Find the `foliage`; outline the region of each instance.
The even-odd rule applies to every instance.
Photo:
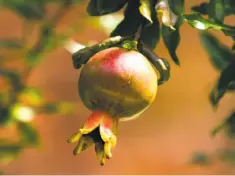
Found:
[[[210,30],[218,30],[235,41],[235,26],[231,26],[224,23],[224,19],[228,16],[235,14],[235,0],[209,0],[191,8],[193,12],[186,14],[184,10],[185,4],[184,0],[90,0],[87,7],[87,13],[91,16],[103,16],[124,9],[124,18],[110,34],[110,38],[100,43],[90,47],[86,47],[73,55],[73,59],[74,67],[77,69],[87,62],[90,57],[101,50],[114,46],[123,46],[138,50],[149,58],[151,62],[159,71],[163,76],[159,82],[160,84],[165,82],[171,77],[169,71],[170,66],[166,59],[162,59],[153,52],[157,45],[161,36],[174,64],[180,65],[180,59],[177,54],[177,49],[180,44],[181,34],[180,29],[183,23],[186,23],[199,31],[202,46],[206,51],[213,66],[220,72],[220,76],[214,88],[209,96],[212,106],[216,108],[222,98],[226,93],[235,91],[235,44],[229,47],[221,43],[215,36],[210,33]],[[67,102],[56,103],[47,102],[43,98],[38,89],[34,88],[28,87],[25,81],[30,73],[38,64],[42,60],[45,53],[53,50],[64,42],[68,37],[70,33],[57,34],[54,29],[59,20],[68,12],[71,7],[79,4],[79,0],[5,0],[0,0],[0,7],[12,10],[21,17],[26,25],[26,31],[28,26],[34,26],[39,20],[42,25],[40,26],[39,39],[32,48],[28,48],[27,41],[27,36],[22,36],[23,40],[10,39],[0,40],[0,47],[6,49],[10,52],[14,50],[19,52],[26,64],[26,76],[11,70],[4,68],[4,64],[11,60],[5,55],[0,56],[0,74],[1,78],[7,80],[10,86],[9,92],[0,92],[0,126],[16,126],[18,130],[20,139],[16,142],[9,141],[6,139],[0,140],[0,160],[13,159],[26,147],[38,146],[40,140],[38,132],[32,124],[20,118],[19,112],[22,107],[26,110],[25,106],[34,110],[37,114],[44,113],[62,113],[60,110],[62,106],[63,112],[67,112],[65,109],[71,106]],[[229,136],[235,133],[234,111],[223,123],[213,130],[213,136],[222,129],[229,129]],[[52,17],[47,17],[46,12],[46,6],[51,3],[55,3],[60,7],[57,13]],[[201,161],[205,163],[209,163],[209,161],[201,152],[194,157],[195,162]],[[227,156],[229,152],[221,154],[222,160],[231,161]]]
[[[79,2],[74,0],[64,1],[63,0],[55,2],[51,0],[26,0],[28,1],[20,0],[1,0],[0,2],[1,8],[7,8],[13,11],[17,14],[24,20],[25,28],[25,33],[30,32],[32,26],[39,22],[41,25],[39,39],[32,48],[28,48],[27,35],[23,35],[21,39],[5,39],[0,41],[0,48],[8,51],[1,56],[0,75],[0,79],[5,81],[9,84],[7,92],[1,89],[0,96],[0,130],[8,128],[16,128],[18,133],[18,139],[13,141],[4,138],[0,140],[0,162],[7,163],[18,156],[22,152],[24,148],[31,147],[37,147],[40,143],[40,136],[36,128],[32,122],[35,117],[40,114],[49,114],[53,113],[62,114],[67,114],[73,112],[73,104],[65,101],[61,102],[47,102],[43,97],[39,89],[32,87],[28,87],[26,83],[27,79],[31,72],[43,58],[43,54],[52,50],[59,46],[66,39],[69,32],[61,34],[56,34],[54,30],[57,23],[71,7]],[[17,53],[21,53],[20,58],[25,64],[24,76],[15,70],[8,69],[6,65],[12,61],[12,56],[8,53]],[[57,13],[52,17],[47,17],[45,12],[46,6],[50,3],[57,3],[60,7]]]

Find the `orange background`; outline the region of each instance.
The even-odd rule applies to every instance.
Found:
[[[215,161],[209,166],[198,166],[189,164],[190,158],[195,151],[204,151],[210,153],[216,152],[216,150],[225,147],[234,147],[234,142],[228,140],[223,134],[219,134],[216,138],[212,139],[209,134],[210,130],[220,122],[231,112],[234,107],[235,98],[228,94],[223,99],[220,104],[218,111],[214,112],[208,100],[208,96],[219,74],[212,66],[208,57],[200,43],[197,30],[192,28],[185,23],[181,30],[182,39],[177,52],[181,61],[181,67],[177,67],[170,59],[167,50],[161,40],[158,45],[156,51],[160,56],[170,60],[172,70],[171,71],[172,76],[170,81],[159,88],[159,92],[153,105],[137,119],[129,122],[124,122],[120,124],[119,131],[118,143],[113,153],[113,158],[107,162],[106,166],[101,167],[98,163],[95,156],[94,148],[91,148],[78,156],[75,157],[71,154],[74,146],[66,143],[66,139],[78,129],[89,115],[89,110],[84,107],[79,98],[77,90],[77,83],[79,75],[79,71],[72,68],[71,56],[66,50],[61,47],[46,55],[46,57],[31,74],[28,83],[29,85],[39,87],[48,100],[58,101],[63,100],[74,101],[77,105],[76,114],[71,116],[40,116],[36,118],[35,123],[41,135],[42,141],[42,149],[26,149],[20,157],[4,167],[5,174],[235,174],[235,170],[225,164]],[[90,41],[101,41],[108,37],[107,33],[88,22],[98,18],[87,16],[86,11],[87,0],[73,9],[61,20],[57,27],[58,31],[68,28],[75,21],[80,27],[73,39],[81,43],[86,43]],[[9,10],[0,10],[0,35],[1,39],[9,37],[20,37],[22,33],[22,19],[17,16]],[[222,41],[224,43],[231,46],[232,40],[220,33],[216,33]],[[203,1],[195,0],[186,0],[187,12],[192,4],[198,4]],[[234,23],[234,19],[225,19],[229,23]],[[32,34],[32,40],[37,37],[36,32]],[[53,13],[53,7],[49,7],[49,12]]]

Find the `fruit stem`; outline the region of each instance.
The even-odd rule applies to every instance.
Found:
[[[141,33],[143,28],[142,24],[140,24],[138,28],[136,33],[135,34],[134,40],[139,41]]]
[[[170,79],[170,66],[167,60],[159,57],[159,56],[146,46],[143,42],[139,42],[138,48],[139,52],[143,54],[153,65],[156,68],[160,75],[160,77],[158,81],[158,85],[161,85],[166,82]]]

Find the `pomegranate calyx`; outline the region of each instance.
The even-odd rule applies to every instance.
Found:
[[[112,156],[112,150],[115,146],[117,141],[116,133],[117,127],[117,120],[109,115],[105,113],[96,111],[97,112],[93,112],[84,125],[78,132],[71,136],[68,140],[69,143],[73,143],[77,142],[77,144],[75,148],[74,149],[73,154],[76,155],[80,153],[88,148],[94,143],[95,143],[95,151],[98,159],[101,165],[105,165],[106,159],[110,159]]]

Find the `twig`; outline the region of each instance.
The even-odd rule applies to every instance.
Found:
[[[43,51],[45,48],[45,43],[41,41],[44,41],[48,39],[48,35],[42,35],[46,32],[50,32],[51,29],[54,28],[61,18],[65,16],[68,11],[69,11],[72,6],[71,0],[65,0],[63,4],[60,7],[54,16],[50,19],[45,22],[43,26],[42,26],[40,31],[41,35],[39,39],[31,50],[29,50],[28,55],[28,57],[32,56],[29,54],[37,52],[36,53],[36,56],[39,52],[43,52]],[[27,79],[29,75],[33,68],[33,66],[31,66],[25,71],[24,76],[24,78]]]
[[[139,41],[143,27],[142,23],[138,28],[136,33],[135,34],[134,40]]]
[[[133,39],[133,36],[124,37],[118,36],[110,38],[109,38],[106,40],[97,44],[93,45],[89,47],[86,47],[74,53],[73,52],[73,57],[72,57],[75,70],[76,69],[78,69],[84,64],[95,54],[100,51],[111,47],[116,46],[122,43],[123,41]]]

